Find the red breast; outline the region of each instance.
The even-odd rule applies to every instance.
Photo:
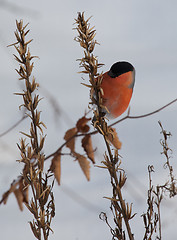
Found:
[[[115,118],[119,116],[125,112],[129,105],[132,95],[135,79],[135,70],[133,66],[130,63],[126,62],[118,62],[114,64],[113,64],[110,70],[110,71],[107,72],[103,74],[103,79],[101,85],[103,92],[102,99],[103,97],[103,104],[108,110],[111,117]]]

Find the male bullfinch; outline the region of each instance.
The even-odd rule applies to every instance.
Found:
[[[102,80],[101,87],[103,91],[102,96],[103,102],[103,106],[104,106],[108,109],[110,117],[112,118],[116,118],[125,112],[130,102],[132,95],[134,85],[135,81],[135,70],[133,66],[129,63],[124,61],[120,62],[117,62],[112,65],[109,71],[104,73],[102,76]]]

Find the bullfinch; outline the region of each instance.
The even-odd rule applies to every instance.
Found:
[[[108,111],[108,116],[111,118],[116,118],[118,117],[125,112],[129,105],[132,96],[134,84],[135,82],[135,70],[131,63],[124,61],[120,61],[122,62],[117,62],[112,65],[109,71],[105,72],[102,76],[101,89],[102,87],[102,101],[103,99],[102,105],[106,107]]]

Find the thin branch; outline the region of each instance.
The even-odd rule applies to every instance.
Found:
[[[161,111],[174,103],[177,102],[177,98],[167,104],[156,110],[152,112],[146,114],[135,116],[131,116],[128,114],[123,118],[117,121],[110,125],[108,126],[113,126],[127,119],[135,119],[147,117],[157,113]]]
[[[156,110],[152,112],[146,114],[135,116],[131,116],[130,117],[129,112],[126,116],[119,120],[109,125],[109,127],[111,127],[127,119],[137,119],[147,117],[157,113],[163,110],[174,103],[177,102],[177,98],[167,104]],[[88,134],[90,135],[94,135],[98,133],[98,131],[96,130],[88,133],[74,134],[76,135],[74,135],[65,142],[54,152],[47,156],[46,156],[45,160],[46,160],[52,157],[58,153],[59,152],[60,152],[63,147],[70,141],[74,138],[79,137],[80,137],[84,136]]]
[[[127,119],[137,119],[147,117],[157,113],[163,110],[174,103],[177,102],[177,98],[167,104],[156,110],[152,112],[146,114],[135,116],[131,116],[128,114],[124,117],[109,125],[109,127],[111,127]],[[67,142],[68,142],[72,139],[76,137],[80,137],[88,134],[91,135],[97,134],[99,132],[97,130],[84,134],[77,134],[73,136],[73,137],[63,144],[62,144],[60,148],[53,153],[46,157],[46,160],[54,155],[65,146]],[[5,131],[1,133],[0,132],[0,137],[2,137],[8,133],[21,123],[23,120],[27,118],[27,117],[25,114],[21,119],[16,122],[15,124]]]
[[[2,137],[11,131],[16,127],[25,119],[29,116],[25,115],[13,125],[8,129],[0,134],[0,137]]]

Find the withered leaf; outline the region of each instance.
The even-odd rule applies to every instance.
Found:
[[[17,181],[14,180],[11,185],[9,189],[9,190],[4,193],[0,202],[2,203],[2,201],[5,205],[7,202],[8,198],[11,193],[15,191],[16,187],[19,185],[19,181],[21,180],[15,180]]]
[[[88,181],[90,180],[90,161],[88,161],[86,157],[80,154],[76,153],[74,153],[74,155],[78,161],[82,170]]]
[[[18,188],[14,190],[14,193],[18,203],[20,210],[23,211],[23,196],[22,191]]]
[[[85,116],[81,118],[77,121],[76,126],[78,130],[78,132],[80,132],[85,133],[89,131],[90,128],[87,124],[89,120],[90,122],[91,118],[86,118]]]
[[[69,149],[70,147],[71,152],[74,152],[75,148],[75,138],[73,137],[77,132],[77,128],[75,127],[70,129],[65,133],[64,139],[67,141],[68,141],[66,145]],[[70,139],[72,140],[69,140]]]
[[[51,162],[50,171],[51,171],[53,172],[58,183],[60,186],[61,174],[61,155],[59,152],[58,154],[54,156]]]
[[[108,133],[107,137],[108,139],[111,143],[116,149],[121,149],[122,143],[120,142],[115,128],[113,128],[109,127],[108,129]]]
[[[92,144],[91,136],[89,133],[87,136],[86,134],[82,140],[82,146],[87,154],[88,158],[94,163],[95,163],[94,156],[94,152]]]

